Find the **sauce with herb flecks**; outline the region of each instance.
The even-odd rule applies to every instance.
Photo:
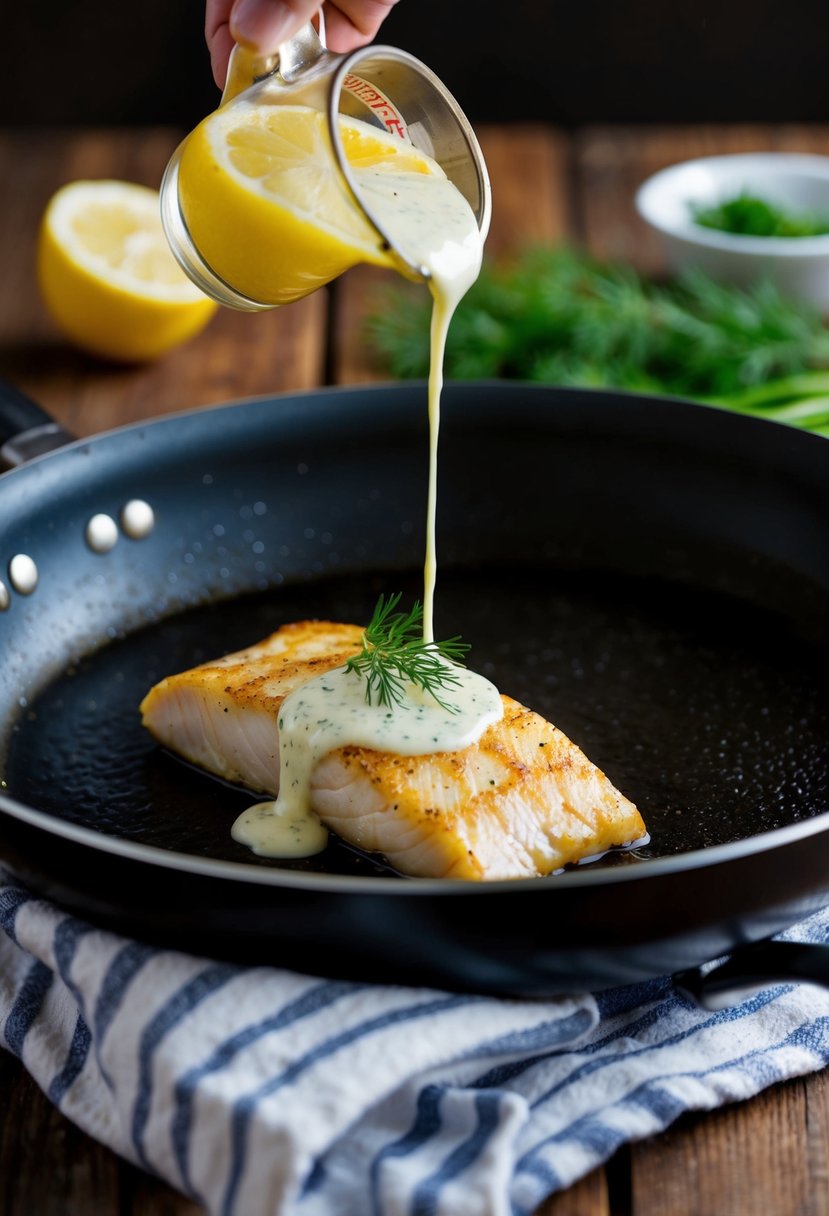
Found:
[[[286,859],[308,857],[323,851],[328,844],[328,831],[315,814],[308,808],[295,811],[281,807],[277,809],[273,800],[267,800],[256,804],[246,810],[236,819],[231,830],[232,839],[250,848],[256,855]]]

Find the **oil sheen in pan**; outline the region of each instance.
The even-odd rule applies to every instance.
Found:
[[[650,831],[649,845],[593,864],[622,864],[738,839],[816,814],[829,806],[829,695],[821,678],[827,658],[825,648],[798,640],[785,618],[729,596],[656,580],[530,568],[492,572],[441,572],[436,608],[437,637],[460,633],[472,646],[469,662],[506,692],[545,715],[569,735],[640,808]],[[4,774],[10,795],[59,818],[163,848],[247,863],[356,874],[389,873],[380,859],[365,858],[333,839],[324,853],[301,861],[277,863],[257,858],[230,838],[230,826],[251,795],[205,776],[160,750],[140,725],[137,707],[146,690],[163,676],[257,641],[287,621],[314,617],[359,622],[368,619],[378,594],[400,589],[410,602],[423,590],[420,572],[356,575],[281,588],[277,592],[198,608],[126,637],[76,663],[30,705],[13,733]]]

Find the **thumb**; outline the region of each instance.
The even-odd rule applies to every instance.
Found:
[[[271,54],[277,50],[280,44],[290,38],[309,22],[320,8],[320,0],[236,0],[230,13],[230,32],[235,40],[243,46],[264,55]]]

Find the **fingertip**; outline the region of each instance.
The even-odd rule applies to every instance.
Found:
[[[229,59],[234,43],[228,24],[224,22],[214,33],[209,45],[213,77],[218,88],[223,89],[226,82]]]
[[[293,36],[312,15],[318,0],[234,0],[230,15],[230,27],[234,40],[247,48],[260,54],[272,54],[282,41]]]
[[[330,51],[341,54],[348,53],[366,44],[368,40],[338,9],[326,9],[325,37],[326,45]]]

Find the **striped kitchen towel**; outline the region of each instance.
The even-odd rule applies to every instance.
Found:
[[[601,994],[526,1001],[330,981],[271,968],[241,967],[156,949],[103,932],[42,902],[0,875],[0,1006],[4,1045],[17,1055],[57,1107],[93,1136],[224,1216],[415,1216],[528,1214],[551,1192],[567,1186],[609,1157],[621,1143],[658,1133],[681,1114],[748,1097],[776,1081],[818,1069],[829,1061],[829,991],[807,986],[775,986],[720,1014],[702,1012],[677,997],[667,979]],[[798,926],[793,938],[829,941],[829,910]]]

